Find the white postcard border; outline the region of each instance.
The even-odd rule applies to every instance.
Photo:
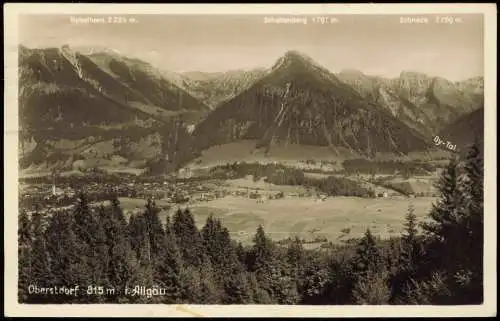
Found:
[[[4,59],[5,85],[4,118],[4,245],[5,276],[4,297],[6,316],[124,316],[160,317],[173,316],[247,316],[251,317],[276,316],[332,317],[403,316],[495,316],[497,307],[496,270],[496,111],[496,4],[311,4],[260,4],[256,5],[242,4],[219,4],[215,5],[195,4],[152,5],[148,4],[42,4],[34,3],[16,4],[10,3],[4,5]],[[147,305],[121,304],[89,305],[30,305],[17,303],[17,258],[18,170],[18,136],[17,83],[18,17],[22,14],[111,14],[121,14],[304,14],[434,14],[438,13],[459,14],[479,13],[484,15],[484,47],[485,143],[485,170],[484,185],[485,214],[484,221],[485,225],[484,304],[479,306],[289,306],[267,305]]]

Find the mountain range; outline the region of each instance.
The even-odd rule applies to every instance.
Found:
[[[470,113],[464,115],[460,117],[452,123],[446,126],[439,132],[438,136],[445,141],[448,141],[452,144],[457,146],[457,150],[460,152],[466,151],[468,146],[472,145],[474,142],[478,142],[482,151],[484,147],[484,108],[479,108]]]
[[[84,55],[68,47],[41,49],[30,49],[20,46],[19,51],[19,97],[20,159],[22,167],[39,164],[67,168],[94,166],[136,161],[143,165],[145,160],[160,156],[168,159],[168,150],[176,150],[170,137],[183,137],[189,129],[184,125],[197,120],[208,112],[210,108],[164,77],[150,65],[142,61],[131,59],[109,52]]]
[[[365,99],[354,89],[340,80],[333,74],[317,64],[310,58],[298,52],[290,51],[280,58],[267,74],[242,93],[224,104],[211,113],[194,131],[201,149],[242,139],[251,139],[258,140],[260,146],[269,149],[274,144],[288,144],[328,146],[337,154],[337,147],[343,147],[355,152],[372,156],[375,152],[408,152],[412,150],[424,150],[427,145],[424,137],[404,124],[385,109]]]
[[[445,126],[453,122],[461,116],[482,106],[483,102],[482,98],[483,82],[482,78],[469,79],[462,82],[452,82],[440,77],[431,77],[422,73],[403,71],[398,78],[390,79],[366,75],[359,71],[353,70],[344,70],[336,75],[344,82],[350,85],[359,92],[362,97],[389,110],[394,115],[410,127],[428,136],[436,134]]]
[[[181,74],[158,69],[146,62],[124,56],[112,50],[77,50],[64,46],[60,48],[32,49],[19,46],[19,96],[21,167],[52,166],[67,167],[117,166],[144,167],[150,162],[176,168],[193,158],[202,150],[214,146],[245,139],[257,140],[257,148],[271,149],[275,145],[303,145],[326,146],[335,154],[339,148],[370,157],[380,152],[400,154],[432,148],[432,136],[444,131],[451,135],[453,123],[480,109],[483,104],[483,81],[481,77],[455,82],[414,72],[402,72],[399,78],[391,79],[367,75],[355,70],[347,70],[334,74],[304,54],[294,51],[286,52],[270,69],[236,70],[217,73],[189,72]],[[472,117],[476,123],[480,117]]]
[[[263,76],[267,72],[265,68],[256,68],[251,70],[232,70],[225,72],[208,73],[202,72],[185,72],[181,74],[183,81],[181,86],[194,96],[208,105],[213,109],[219,107],[222,103],[227,101],[236,96],[252,85],[255,81]]]

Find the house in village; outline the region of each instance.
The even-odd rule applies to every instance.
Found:
[[[248,197],[251,199],[256,199],[260,198],[260,194],[257,192],[252,192],[248,194]]]
[[[210,193],[204,192],[200,194],[200,200],[203,201],[211,201],[215,199],[217,197],[212,193]]]
[[[192,176],[191,169],[189,168],[182,168],[178,170],[177,174],[178,178],[191,178]]]
[[[377,197],[381,198],[385,198],[389,197],[389,195],[387,191],[383,191],[385,192],[381,192],[377,193]]]
[[[284,193],[281,191],[279,192],[274,195],[274,199],[279,199],[284,198]]]
[[[318,200],[322,202],[326,201],[327,197],[327,194],[321,193],[318,195]]]
[[[258,198],[257,199],[257,203],[261,203],[262,204],[268,202],[269,198],[267,195],[262,195]]]

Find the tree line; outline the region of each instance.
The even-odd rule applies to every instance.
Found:
[[[431,304],[435,305],[480,304],[483,299],[483,168],[478,148],[474,146],[464,161],[452,159],[442,174],[439,183],[440,196],[429,213],[430,221],[419,225],[413,207],[409,206],[405,219],[405,228],[400,237],[382,243],[368,229],[363,237],[355,242],[326,249],[306,250],[298,238],[285,245],[272,241],[261,225],[256,229],[252,244],[246,246],[234,240],[220,219],[209,216],[201,229],[196,226],[192,211],[178,209],[162,223],[160,211],[153,201],[148,201],[142,214],[133,215],[127,220],[116,197],[109,205],[92,210],[84,194],[72,211],[55,214],[46,220],[37,212],[30,217],[23,213],[19,216],[18,244],[19,256],[18,300],[23,303],[141,303],[252,304],[323,304],[334,305],[357,304]],[[71,296],[30,293],[30,285],[45,287],[78,285],[83,289],[94,286],[113,287],[117,291],[108,295],[88,295]],[[162,296],[125,295],[125,290],[137,286],[162,288]]]
[[[425,175],[436,170],[436,167],[432,164],[420,161],[396,161],[392,160],[384,161],[376,161],[365,159],[347,159],[342,162],[342,165],[345,171],[350,174],[367,174],[371,175],[382,174],[389,174],[389,175],[398,173],[406,177],[417,175]]]
[[[319,191],[331,196],[347,196],[370,197],[375,197],[374,191],[368,188],[361,186],[361,184],[343,177],[331,176],[323,178],[314,178],[306,177],[303,170],[289,167],[279,164],[240,163],[231,163],[233,164],[220,165],[212,168],[210,172],[210,177],[219,179],[238,178],[242,178],[248,175],[252,175],[254,182],[264,177],[266,182],[278,185],[282,185],[303,186],[315,188]]]

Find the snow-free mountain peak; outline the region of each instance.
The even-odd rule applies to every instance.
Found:
[[[276,146],[303,145],[328,147],[333,153],[339,153],[339,149],[346,149],[356,154],[371,156],[378,152],[386,152],[403,153],[415,150],[424,150],[427,144],[420,135],[406,126],[399,120],[384,110],[369,103],[351,87],[342,82],[333,74],[325,68],[320,66],[310,58],[296,51],[290,51],[281,56],[271,71],[246,90],[220,106],[199,123],[194,132],[198,148],[203,149],[218,145],[244,140],[258,140],[256,148],[264,148],[266,155]]]
[[[344,75],[361,76],[365,76],[365,74],[361,71],[357,69],[351,68],[343,68],[339,73],[339,74]]]
[[[285,68],[293,66],[300,66],[305,67],[309,66],[322,67],[314,60],[309,56],[296,50],[290,50],[286,52],[285,51],[284,55],[279,58],[271,69],[273,71],[278,69]]]

